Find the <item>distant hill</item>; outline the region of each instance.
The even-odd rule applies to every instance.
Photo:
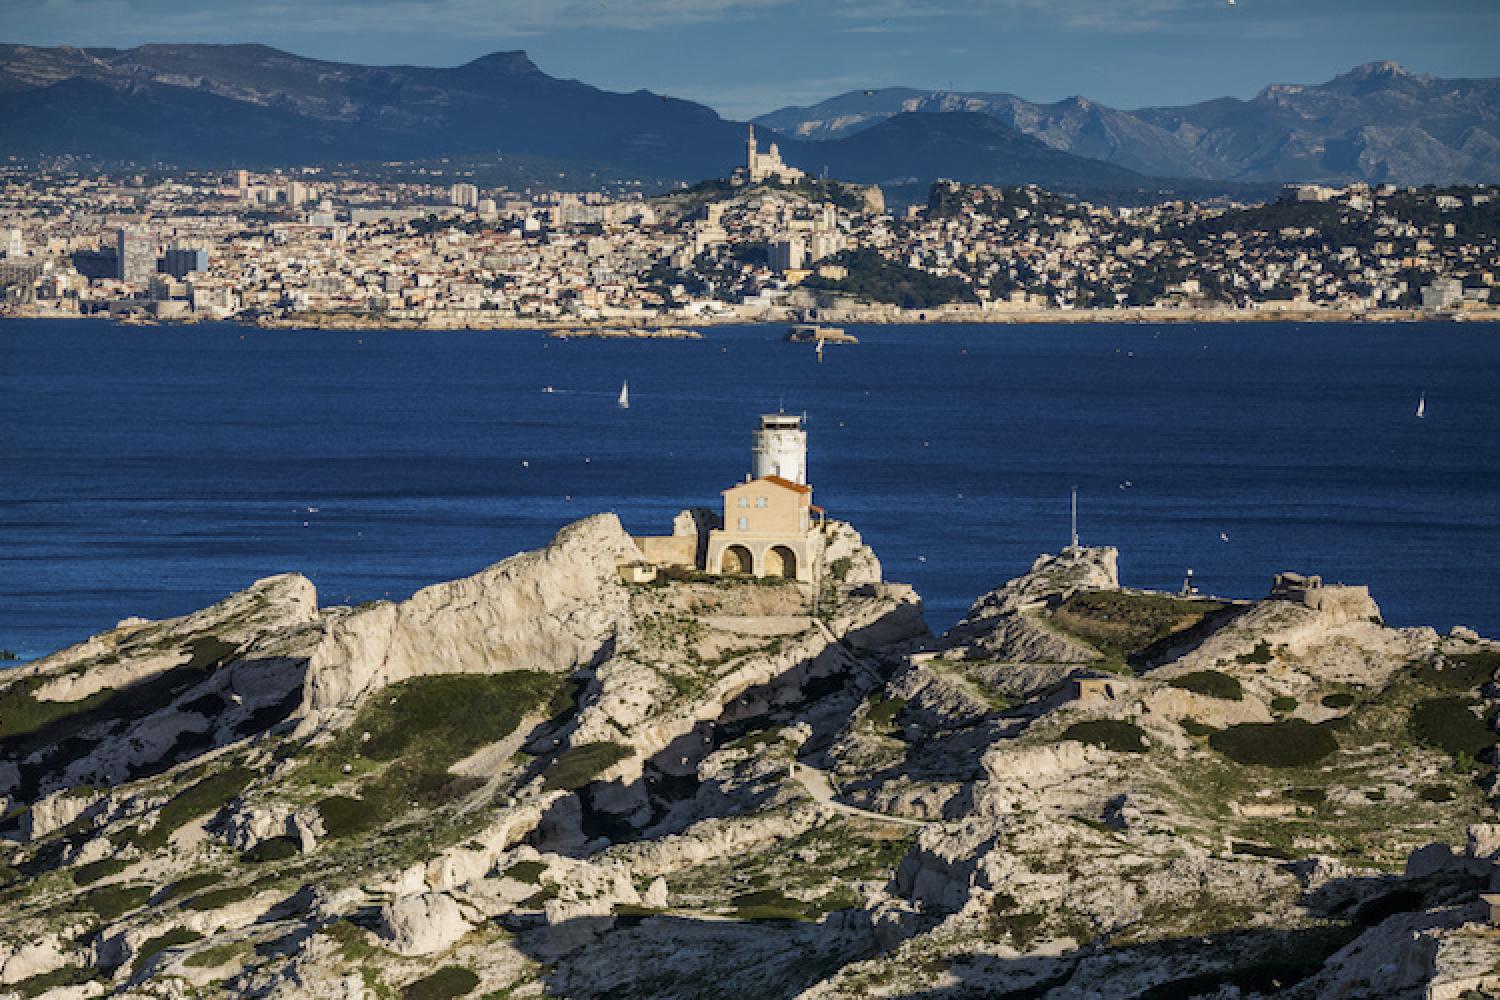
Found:
[[[846,138],[898,115],[916,112],[965,112],[986,114],[1058,150],[1111,163],[1143,174],[1243,182],[1324,181],[1328,182],[1487,183],[1500,181],[1500,79],[1448,80],[1412,74],[1393,62],[1367,64],[1322,85],[1272,85],[1249,101],[1226,98],[1183,107],[1122,111],[1078,97],[1051,104],[1033,103],[1010,94],[937,92],[898,88],[848,93],[809,107],[784,108],[756,119],[757,124],[796,138],[826,141]]]
[[[565,174],[598,179],[647,179],[658,184],[725,176],[744,159],[745,125],[724,120],[707,107],[642,91],[623,95],[546,75],[522,52],[496,53],[455,68],[369,67],[308,59],[264,46],[148,45],[133,49],[38,48],[0,45],[0,151],[27,156],[76,155],[111,161],[158,162],[207,167],[461,158],[468,164],[482,157],[523,161],[534,177],[556,183]],[[1094,162],[1050,147],[987,116],[900,115],[874,129],[833,142],[782,141],[782,153],[791,164],[849,180],[920,187],[939,177],[996,183],[1031,183],[1075,189],[1135,187],[1149,180],[1116,165]]]
[[[373,158],[408,159],[467,154],[514,154],[612,163],[623,172],[642,171],[692,179],[724,172],[743,155],[743,130],[705,106],[644,92],[621,94],[547,76],[521,52],[496,53],[455,68],[369,67],[307,59],[263,46],[149,45],[129,50],[0,46],[0,150],[21,155],[75,154],[120,160],[166,160],[185,165],[285,164]]]
[[[987,115],[969,112],[937,115],[905,112],[841,140],[799,147],[802,161],[818,169],[826,165],[830,176],[893,187],[929,180],[933,164],[941,164],[941,176],[957,181],[999,184],[1025,184],[1046,178],[1046,186],[1081,190],[1138,188],[1160,182],[1125,168],[1061,151],[1020,132]]]

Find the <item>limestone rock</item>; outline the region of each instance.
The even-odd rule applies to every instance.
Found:
[[[470,919],[473,914],[446,893],[431,892],[401,897],[385,905],[380,914],[382,939],[391,950],[404,956],[422,956],[446,951],[472,930]]]
[[[306,736],[350,714],[368,694],[396,681],[433,673],[500,672],[519,669],[568,671],[601,655],[626,627],[628,595],[615,567],[638,558],[638,550],[614,514],[600,514],[564,527],[545,549],[516,555],[471,577],[424,588],[407,601],[354,612],[334,622],[310,657],[298,732]]]
[[[658,876],[641,896],[642,905],[649,908],[658,909],[665,909],[669,904],[669,894],[667,882],[664,877]]]

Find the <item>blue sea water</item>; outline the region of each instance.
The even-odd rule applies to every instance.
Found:
[[[546,542],[560,526],[590,513],[613,509],[635,533],[665,533],[677,509],[717,503],[718,491],[745,476],[756,415],[779,408],[808,414],[814,500],[864,533],[894,580],[912,582],[924,596],[934,630],[951,625],[974,598],[1068,541],[1070,488],[1077,485],[1083,543],[1118,545],[1126,585],[1175,589],[1190,566],[1206,592],[1259,597],[1276,571],[1293,569],[1369,585],[1392,623],[1470,626],[1500,636],[1500,327],[1480,324],[962,327],[852,327],[860,346],[828,349],[824,363],[771,327],[710,328],[699,342],[551,340],[538,333],[260,331],[228,325],[143,329],[100,322],[0,321],[0,646],[34,658],[130,616],[163,617],[195,610],[267,574],[298,570],[316,582],[323,604],[402,596]],[[633,406],[622,412],[614,400],[628,378]],[[1425,392],[1426,419],[1413,412]]]

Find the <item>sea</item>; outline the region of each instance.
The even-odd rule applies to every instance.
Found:
[[[305,573],[326,605],[403,598],[425,585],[462,576],[547,541],[568,522],[611,510],[636,534],[667,534],[675,511],[719,504],[719,493],[749,472],[752,434],[761,413],[805,413],[814,501],[855,526],[880,557],[887,578],[916,586],[934,632],[953,625],[976,598],[1069,543],[1074,489],[1082,544],[1116,546],[1124,585],[1177,591],[1190,568],[1202,592],[1237,598],[1264,596],[1275,572],[1293,570],[1370,587],[1389,623],[1500,630],[1500,326],[1479,324],[852,326],[858,346],[828,346],[822,360],[774,326],[706,327],[702,341],[553,339],[540,332],[268,331],[229,324],[150,327],[0,319],[0,647],[30,660],[131,617],[190,613],[271,573]],[[616,405],[628,381],[630,408]]]

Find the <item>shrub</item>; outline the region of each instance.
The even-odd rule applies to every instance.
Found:
[[[1273,698],[1270,702],[1270,707],[1273,711],[1281,713],[1288,713],[1294,711],[1298,704],[1297,699],[1289,696],[1280,696]]]
[[[1135,662],[1149,659],[1150,651],[1161,644],[1179,642],[1210,626],[1228,606],[1218,602],[1182,599],[1155,594],[1134,594],[1116,591],[1086,591],[1071,595],[1052,614],[1055,624],[1088,642],[1108,657]]]
[[[1426,802],[1440,803],[1452,801],[1457,795],[1450,786],[1438,784],[1422,786],[1418,792],[1419,797]]]
[[[130,866],[131,862],[123,859],[105,859],[80,866],[72,872],[72,879],[77,886],[87,886],[106,877],[120,873]]]
[[[1205,724],[1195,719],[1189,718],[1183,718],[1180,723],[1181,726],[1189,735],[1200,738],[1209,736],[1218,731],[1218,729],[1210,725]]]
[[[108,885],[90,891],[82,896],[80,901],[83,907],[93,912],[103,920],[110,921],[145,904],[149,899],[152,891],[150,887],[145,885]]]
[[[223,879],[220,875],[208,873],[201,873],[196,875],[189,876],[171,884],[165,889],[157,900],[159,904],[175,897],[183,896],[220,883]]]
[[[339,795],[325,798],[316,803],[315,807],[323,820],[326,837],[330,839],[339,838],[367,832],[379,826],[382,820],[379,809],[374,805],[360,798]]]
[[[83,985],[92,981],[98,973],[96,969],[88,967],[65,966],[50,972],[40,974],[8,985],[7,990],[26,998],[33,998],[41,996],[54,989]]]
[[[1330,709],[1340,709],[1347,708],[1353,705],[1355,701],[1354,695],[1349,692],[1335,692],[1324,696],[1320,701],[1323,706]]]
[[[132,978],[138,976],[156,956],[171,947],[202,940],[203,934],[186,928],[175,928],[143,943],[138,950],[132,964],[131,973]]]
[[[887,730],[891,728],[897,716],[906,706],[905,700],[878,697],[871,702],[866,718],[876,730]]]
[[[252,848],[242,853],[241,860],[250,863],[258,863],[281,860],[296,856],[300,853],[300,843],[289,837],[278,837],[263,841]]]
[[[1485,721],[1475,715],[1471,708],[1476,705],[1463,697],[1451,696],[1425,700],[1413,707],[1410,718],[1410,729],[1415,739],[1422,743],[1445,751],[1456,758],[1463,754],[1472,759],[1500,739]]]
[[[536,861],[521,861],[511,866],[503,873],[504,877],[525,883],[535,885],[540,884],[540,876],[548,868],[544,862]]]
[[[1170,686],[1195,693],[1224,700],[1238,701],[1242,700],[1243,692],[1240,682],[1231,675],[1216,670],[1202,670],[1188,673],[1168,680]]]
[[[184,901],[182,908],[197,911],[211,911],[255,896],[255,890],[248,886],[231,886],[202,894]]]
[[[1252,723],[1232,726],[1210,736],[1210,746],[1240,764],[1281,768],[1307,766],[1317,763],[1335,752],[1338,747],[1332,732],[1325,727],[1294,719],[1264,724]]]
[[[1101,719],[1075,723],[1062,733],[1060,740],[1076,740],[1087,744],[1099,746],[1115,752],[1144,753],[1147,749],[1143,731],[1136,725],[1121,720]]]
[[[457,966],[449,966],[438,970],[430,975],[407,985],[402,991],[402,1000],[447,1000],[468,995],[479,986],[480,981],[477,975],[468,969]]]
[[[1251,652],[1238,655],[1235,660],[1243,664],[1267,664],[1274,658],[1270,645],[1264,640],[1259,640]]]
[[[547,771],[543,787],[547,790],[577,790],[590,783],[602,772],[632,754],[628,747],[612,742],[595,742],[572,747],[560,754]]]

